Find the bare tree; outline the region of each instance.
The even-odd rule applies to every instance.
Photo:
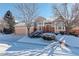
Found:
[[[21,4],[16,4],[16,8],[20,11],[22,15],[24,20],[25,20],[25,24],[27,28],[28,32],[28,36],[29,35],[29,31],[32,24],[32,22],[34,19],[38,14],[37,11],[38,13],[38,8],[37,4],[31,3],[25,3],[27,4],[23,3]]]
[[[52,11],[54,17],[59,17],[60,16],[64,18],[64,19],[68,21],[66,25],[67,30],[68,29],[72,28],[73,22],[74,24],[73,20],[76,20],[79,16],[79,4],[78,3],[72,4],[63,3],[61,4],[54,4],[52,5],[52,9],[53,13]]]

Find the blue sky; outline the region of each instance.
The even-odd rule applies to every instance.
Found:
[[[8,3],[6,4],[0,4],[0,17],[3,17],[7,10],[11,10],[11,11],[15,17],[18,13],[16,10],[15,5],[15,4]],[[47,4],[43,3],[45,4],[38,4],[39,8],[39,13],[38,11],[39,16],[44,16],[42,17],[49,18],[51,15],[51,4]]]
[[[7,11],[8,10],[10,10],[12,13],[14,17],[17,17],[18,15],[18,17],[22,15],[20,14],[19,13],[17,9],[16,10],[15,4],[11,3],[3,3],[5,4],[1,3],[0,4],[0,17],[3,17],[4,15]],[[49,2],[49,4],[45,3],[39,3],[38,6],[39,10],[38,8],[39,12],[38,11],[39,16],[41,16],[46,18],[50,18],[52,15],[53,17],[52,8],[51,9],[52,5],[56,5],[54,4],[51,5]],[[70,10],[69,13],[71,10],[71,8],[70,8],[72,4],[68,4],[68,9]],[[15,18],[15,20],[22,20],[20,19],[16,18],[18,19]],[[61,9],[61,5],[59,8]]]
[[[39,4],[39,7],[40,15],[46,18],[50,18],[48,17],[52,16],[51,9],[51,4]]]

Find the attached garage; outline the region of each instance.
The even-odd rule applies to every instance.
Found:
[[[28,33],[27,26],[26,28],[25,23],[19,23],[15,25],[15,34],[24,35]],[[30,29],[30,33],[34,31],[34,27],[32,26]]]
[[[26,33],[26,28],[24,23],[18,23],[20,24],[16,24],[15,27],[15,32],[16,34],[25,35]]]

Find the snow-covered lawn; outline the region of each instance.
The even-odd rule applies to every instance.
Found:
[[[32,41],[34,42],[34,41],[36,42],[38,42],[38,41],[35,41],[36,39],[33,41],[33,40],[32,41],[31,40],[29,40],[29,37],[26,38],[24,38],[27,39],[28,42],[19,42],[20,39],[22,39],[27,36],[22,36],[22,35],[14,35],[14,34],[12,34],[10,35],[8,34],[8,35],[5,35],[5,34],[0,34],[0,43],[7,44],[11,45],[11,47],[7,51],[21,51],[21,50],[41,49],[44,48],[44,46],[47,46],[47,45],[42,45],[42,44],[34,44],[34,43],[32,43]],[[30,41],[30,42],[29,42]]]
[[[34,49],[29,50],[15,51],[7,51],[4,55],[14,56],[12,55],[17,56],[58,56],[56,55],[64,56],[62,55],[67,56],[67,55],[70,56],[76,55],[74,54],[66,47],[60,48],[60,44],[57,43],[59,42],[54,42],[50,44],[42,49],[36,49],[32,50]]]
[[[54,41],[48,41],[41,38],[30,38],[26,36],[21,39],[17,41],[19,42],[28,43],[34,44],[47,45],[53,42]]]
[[[62,39],[66,41],[65,42],[68,46],[75,47],[79,47],[79,37],[77,37],[69,35],[57,35],[57,40],[61,41],[58,39],[62,36],[64,36],[64,39]]]
[[[10,34],[5,35],[7,34],[0,34],[0,41],[12,41],[12,42],[22,38],[23,36],[24,35],[20,35]]]
[[[56,42],[61,41],[60,37],[61,39],[63,36],[64,43],[68,45],[66,46],[61,47],[60,44],[61,43],[58,43],[54,46],[58,48],[54,49],[53,45],[54,41],[48,41],[44,40],[41,38],[30,38],[26,36],[18,35],[11,34],[11,35],[0,34],[0,43],[7,44],[11,46],[7,51],[5,55],[20,55],[18,54],[25,55],[35,55],[33,54],[38,55],[40,54],[37,54],[41,52],[40,56],[41,55],[79,55],[79,37],[77,37],[69,35],[56,35],[56,37],[58,41]]]
[[[64,39],[65,42],[63,43],[67,44],[67,46],[72,52],[73,53],[76,55],[79,55],[79,37],[77,37],[70,35],[57,35],[57,40],[60,41],[59,39],[60,37],[64,37],[63,41]]]

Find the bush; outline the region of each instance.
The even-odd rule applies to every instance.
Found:
[[[75,33],[74,36],[78,37],[77,33],[76,35]]]
[[[29,36],[32,38],[37,38],[41,37],[41,34],[45,32],[41,30],[36,30],[38,31],[32,32]]]
[[[51,34],[52,35],[44,34],[43,33],[42,38],[45,40],[49,40],[47,41],[55,40],[56,40],[56,39],[55,35]]]
[[[12,34],[12,30],[10,29],[4,28],[3,31],[3,33],[8,34]]]
[[[0,30],[0,33],[2,33],[2,30]]]
[[[74,32],[69,32],[69,35],[72,35],[78,37],[78,36],[79,35]]]
[[[60,34],[63,35],[66,33],[62,31],[61,32],[60,30]]]
[[[58,35],[59,33],[60,32],[56,32],[55,35]]]
[[[73,32],[69,32],[69,35],[74,35],[74,33]]]

